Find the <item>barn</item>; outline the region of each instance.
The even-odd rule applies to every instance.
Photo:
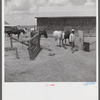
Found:
[[[50,13],[49,11],[45,11],[45,7],[44,9],[41,10],[43,11],[39,10],[41,11],[37,13],[35,17],[37,20],[37,29],[39,30],[43,29],[47,28],[46,29],[49,35],[50,33],[51,35],[54,30],[65,30],[69,27],[74,28],[76,30],[75,32],[77,33],[77,30],[81,30],[79,29],[83,30],[84,34],[87,35],[96,36],[96,11],[94,10],[89,10],[86,8],[84,9],[87,9],[87,11],[83,11],[84,8],[78,9],[78,7],[76,10],[76,8],[72,11],[64,11],[64,10],[63,8],[61,12],[61,10],[56,12],[57,11],[52,11],[55,9],[50,10]]]

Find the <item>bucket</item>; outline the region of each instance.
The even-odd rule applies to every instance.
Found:
[[[86,42],[84,42],[84,46],[83,50],[89,52],[90,51],[89,46],[90,48],[90,43]]]

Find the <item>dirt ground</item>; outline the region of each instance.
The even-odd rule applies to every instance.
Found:
[[[71,47],[69,46],[67,46],[66,50],[65,48],[56,46],[56,44],[54,40],[55,39],[51,37],[47,38],[49,39],[41,38],[41,46],[44,47],[35,59],[36,60],[30,61],[28,51],[27,46],[23,45],[22,44],[15,41],[13,42],[13,46],[16,47],[17,47],[18,51],[19,59],[16,58],[16,54],[15,50],[11,50],[5,51],[5,81],[8,82],[83,82],[96,81],[96,42],[96,37],[85,37],[85,42],[87,42],[91,43],[90,46],[90,52],[86,52],[81,50],[79,50],[73,53],[71,51]],[[10,44],[9,37],[6,36],[5,39],[5,47],[10,47]],[[77,45],[77,42],[76,43]],[[45,49],[46,48],[48,49]]]

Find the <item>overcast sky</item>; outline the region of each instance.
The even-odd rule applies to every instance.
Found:
[[[64,7],[64,12],[66,7],[66,12],[68,7],[69,8],[73,9],[73,7],[75,7],[79,6],[84,8],[84,12],[85,11],[89,9],[95,9],[96,7],[96,1],[94,0],[5,0],[5,21],[6,21],[12,24],[28,24],[26,25],[30,24],[32,25],[36,24],[36,20],[34,18],[35,14],[40,11],[41,8],[45,8],[49,13],[50,8],[57,7],[60,9],[60,7]],[[85,8],[88,7],[88,9]]]

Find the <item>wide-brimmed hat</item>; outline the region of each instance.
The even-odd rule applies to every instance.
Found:
[[[71,30],[74,31],[74,29]]]
[[[29,29],[32,31],[34,31],[34,28]]]

